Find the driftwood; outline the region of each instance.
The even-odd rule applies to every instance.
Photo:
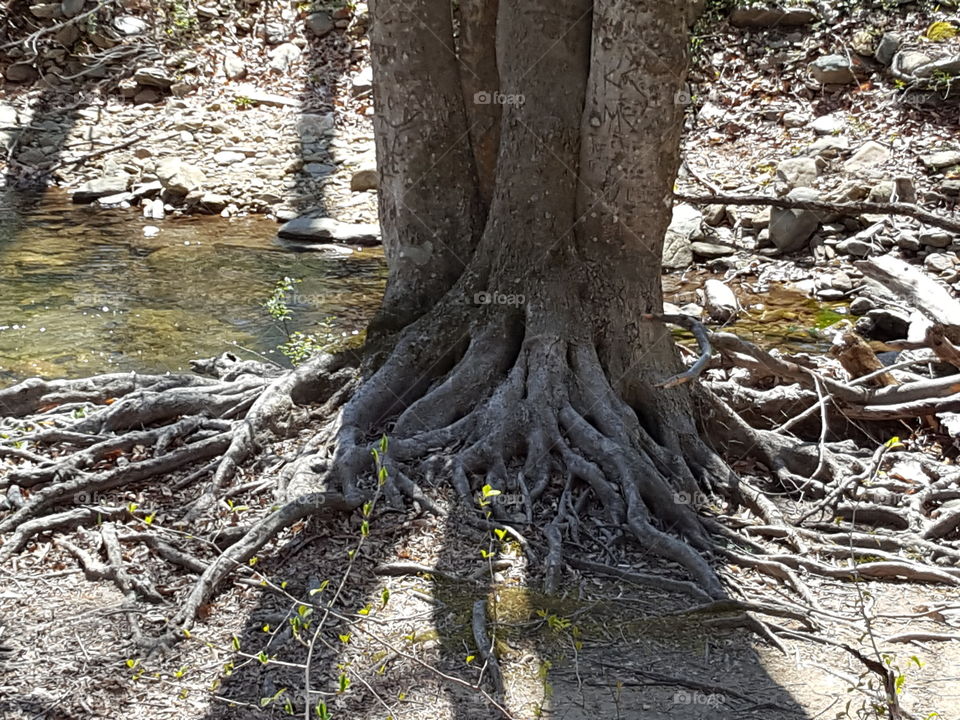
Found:
[[[740,206],[765,206],[789,209],[803,209],[821,213],[854,216],[865,214],[897,215],[914,218],[928,225],[960,234],[960,220],[955,220],[933,213],[913,204],[905,203],[854,202],[802,201],[792,199],[755,195],[727,195],[721,194],[699,195],[675,194],[674,199],[696,205],[707,205],[718,204]]]

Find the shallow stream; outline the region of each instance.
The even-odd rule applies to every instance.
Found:
[[[0,386],[28,376],[75,377],[105,372],[135,370],[149,372],[189,370],[189,359],[214,356],[229,348],[246,358],[257,352],[287,364],[275,348],[286,339],[285,332],[262,307],[278,280],[286,276],[301,280],[292,296],[289,329],[309,332],[327,321],[335,334],[359,332],[378,304],[386,276],[381,252],[367,251],[346,256],[291,252],[273,243],[278,224],[261,218],[228,219],[196,216],[152,221],[142,220],[134,209],[105,210],[71,204],[64,194],[26,195],[0,191]],[[143,235],[145,225],[160,227],[160,233],[151,239]]]
[[[164,372],[189,370],[189,360],[231,350],[246,358],[262,354],[282,364],[289,364],[275,348],[286,340],[286,331],[315,332],[319,328],[337,337],[361,332],[380,300],[387,270],[379,249],[340,255],[293,252],[274,243],[277,224],[261,218],[171,217],[161,221],[142,220],[134,209],[105,209],[72,205],[64,194],[27,195],[0,191],[0,386],[28,377],[76,377],[112,371]],[[795,350],[822,351],[828,345],[815,331],[840,319],[833,304],[823,305],[786,286],[775,286],[762,293],[751,292],[749,283],[735,287],[745,311],[731,330],[764,346],[784,346]],[[285,330],[269,316],[263,305],[280,278],[300,278],[289,304],[292,314]],[[705,278],[689,272],[680,280],[676,275],[665,278],[666,299],[679,305],[696,301],[695,290]],[[145,237],[143,228],[152,224],[161,229],[155,237]]]

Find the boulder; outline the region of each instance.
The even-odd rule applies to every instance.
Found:
[[[856,78],[849,57],[842,55],[836,54],[821,57],[811,63],[809,69],[814,79],[824,85],[841,85],[856,82]]]
[[[670,269],[680,269],[688,267],[693,261],[692,241],[702,238],[702,214],[698,209],[690,205],[682,203],[674,207],[672,219],[665,236],[662,255],[663,267]]]
[[[206,181],[205,175],[200,168],[184,162],[178,158],[167,158],[158,162],[156,168],[156,174],[164,189],[177,195],[185,195],[199,190]]]
[[[379,225],[375,224],[356,224],[344,223],[328,217],[311,217],[307,216],[294,219],[282,225],[278,233],[280,239],[308,242],[333,242],[368,246],[379,245],[381,241]]]
[[[784,253],[790,253],[798,251],[806,247],[820,223],[820,217],[818,213],[810,210],[797,209],[771,208],[769,230],[769,239],[777,249]],[[788,199],[807,202],[819,200],[819,193],[809,188],[796,188],[786,195]]]

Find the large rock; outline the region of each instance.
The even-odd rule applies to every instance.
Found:
[[[157,163],[156,174],[164,189],[178,195],[185,195],[200,190],[206,179],[203,171],[199,168],[184,162],[178,158],[167,158]]]
[[[74,203],[88,203],[101,198],[117,195],[126,192],[129,185],[130,179],[128,175],[118,175],[98,178],[86,182],[77,187],[70,197]]]
[[[810,239],[820,224],[820,215],[813,210],[795,209],[771,208],[769,230],[769,235],[771,243],[782,252],[787,253],[795,252],[807,247]],[[788,199],[807,202],[819,200],[819,195],[816,191],[809,188],[796,188],[787,195]]]
[[[829,55],[819,58],[810,64],[809,68],[814,79],[824,85],[837,85],[848,84],[856,81],[852,66],[848,57],[843,55]]]
[[[781,161],[777,167],[777,176],[791,188],[800,187],[813,187],[818,175],[817,161],[811,157],[796,157]]]
[[[702,238],[702,213],[696,208],[687,204],[679,204],[673,208],[673,215],[664,240],[662,260],[663,266],[668,269],[684,269],[693,263],[692,241]]]
[[[796,27],[809,24],[817,18],[815,12],[808,8],[797,7],[782,9],[769,9],[756,7],[754,8],[737,8],[732,11],[729,17],[730,23],[736,27],[755,28]]]
[[[861,146],[844,164],[844,169],[850,173],[855,173],[883,164],[889,160],[891,156],[890,150],[880,143],[873,141],[868,141]]]
[[[379,245],[381,241],[379,225],[375,224],[356,224],[344,223],[328,217],[300,217],[285,223],[278,232],[278,238],[306,242],[333,242],[368,246]]]

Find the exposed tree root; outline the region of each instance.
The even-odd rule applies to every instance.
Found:
[[[219,586],[283,531],[307,517],[350,512],[369,500],[378,488],[369,449],[384,429],[390,441],[380,460],[390,478],[381,490],[391,504],[413,503],[426,512],[443,514],[427,487],[448,482],[471,509],[468,522],[486,530],[498,528],[539,562],[547,591],[557,591],[568,568],[607,575],[693,597],[696,603],[735,603],[743,622],[772,639],[776,628],[759,621],[758,612],[796,619],[803,612],[745,603],[722,569],[729,562],[788,586],[813,618],[820,611],[801,574],[835,578],[870,578],[960,584],[960,512],[937,512],[943,502],[958,497],[957,474],[934,477],[924,486],[879,477],[902,453],[894,447],[859,453],[828,441],[808,442],[749,424],[706,385],[724,393],[732,383],[709,381],[695,391],[702,401],[702,422],[729,461],[753,457],[767,472],[735,473],[705,444],[664,427],[651,428],[616,393],[592,344],[531,334],[516,348],[505,342],[506,327],[468,333],[455,350],[439,354],[424,337],[411,332],[365,383],[337,357],[323,356],[280,376],[261,366],[225,359],[203,366],[217,378],[113,376],[58,383],[30,381],[2,392],[8,438],[0,442],[6,510],[0,517],[2,562],[42,534],[100,522],[100,558],[73,542],[57,540],[92,576],[114,581],[129,601],[167,602],[149,583],[125,570],[118,542],[143,542],[160,559],[201,576],[170,621],[162,642],[181,638]],[[226,499],[276,483],[280,507],[246,528],[229,528],[194,551],[144,524],[140,513],[109,496],[191,468],[179,487],[199,486],[191,503],[166,525],[184,525],[225,508]],[[878,405],[929,409],[930,394],[945,396],[952,381],[923,381],[894,388],[868,389],[823,376],[792,361],[770,355],[731,336],[716,333],[708,339],[727,359],[809,388],[822,381],[821,420]],[[630,540],[646,554],[679,566],[686,579],[624,569],[578,556],[572,548],[586,546],[604,554],[618,540]],[[273,457],[266,478],[241,482],[247,464],[261,462],[270,442],[292,436],[319,414],[329,419],[293,458]],[[681,382],[693,381],[707,366],[701,361]],[[120,534],[115,529],[131,522],[139,527]],[[680,391],[650,386],[649,394]],[[210,560],[213,542],[223,551]],[[940,471],[927,460],[927,474]],[[795,397],[809,403],[815,393]]]

